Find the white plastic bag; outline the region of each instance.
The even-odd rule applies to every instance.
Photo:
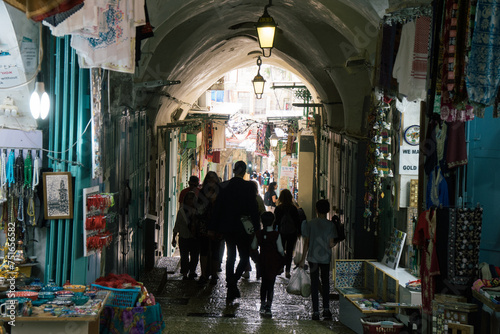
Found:
[[[311,293],[311,281],[309,276],[306,271],[302,268],[299,268],[297,269],[299,272],[301,284],[301,289],[300,294],[304,297],[309,297]]]
[[[302,258],[303,252],[303,239],[302,237],[298,237],[295,245],[294,252],[294,259],[293,257],[294,264],[298,266]]]
[[[300,295],[301,293],[301,285],[302,287],[301,280],[301,273],[300,275],[298,270],[302,268],[299,268],[292,272],[292,273],[291,277],[287,286],[286,291],[291,294]]]

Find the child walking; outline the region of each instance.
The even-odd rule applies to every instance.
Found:
[[[306,256],[309,264],[311,280],[311,293],[313,308],[312,320],[319,320],[319,298],[318,294],[320,286],[320,274],[321,276],[321,283],[323,303],[323,319],[331,319],[332,315],[329,306],[330,282],[329,284],[330,265],[332,253],[331,249],[335,244],[334,238],[337,238],[337,232],[335,226],[326,217],[330,210],[330,205],[327,199],[321,199],[316,202],[316,210],[317,218],[311,220],[303,223],[302,232],[304,239],[304,251],[299,266],[304,267]]]
[[[260,294],[261,298],[261,303],[260,314],[266,316],[272,316],[271,308],[274,292],[274,287],[276,276],[282,272],[284,260],[284,252],[281,239],[279,232],[274,231],[274,222],[275,218],[273,212],[266,212],[261,215],[261,220],[263,225],[263,229],[257,232],[257,240],[260,247],[260,254],[259,259],[260,273],[262,278]]]
[[[199,258],[199,244],[196,238],[195,225],[195,206],[196,194],[193,192],[188,192],[183,199],[183,202],[178,211],[175,224],[173,231],[172,246],[176,248],[176,237],[179,233],[179,242],[180,260],[181,266],[180,271],[183,276],[183,280],[192,280],[197,276],[196,271]]]

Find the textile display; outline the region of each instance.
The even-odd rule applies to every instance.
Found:
[[[466,80],[467,92],[470,100],[489,106],[494,103],[500,83],[500,31],[498,28],[498,23],[500,19],[500,0],[486,0],[484,1],[478,1],[476,12],[476,22],[472,37],[472,42]]]
[[[160,303],[155,305],[146,307],[119,307],[105,306],[100,317],[100,334],[120,334],[124,333],[145,334],[161,333],[165,326],[162,316]]]
[[[392,75],[394,62],[398,48],[399,44],[400,34],[401,28],[401,24],[392,24],[394,25],[385,24],[383,27],[383,32],[381,52],[380,68],[379,79],[379,84],[382,89],[391,91],[396,86],[393,82],[393,78]]]
[[[405,24],[402,29],[400,43],[393,69],[393,77],[397,79],[399,86],[399,92],[407,97],[408,101],[412,101],[416,98],[412,92],[411,73],[415,40],[415,32],[416,26],[414,21]]]
[[[297,153],[295,151],[295,145],[296,147],[294,140],[295,142],[296,137],[292,135],[289,134],[287,139],[286,148],[286,155],[292,155],[293,153]]]
[[[420,214],[413,238],[413,244],[420,248],[422,252],[420,268],[420,273],[422,288],[422,311],[427,314],[432,314],[432,300],[434,299],[435,287],[435,276],[440,274],[437,254],[436,241],[436,217],[435,210],[431,209],[423,212]]]
[[[212,146],[212,150],[215,151],[225,150],[226,148],[226,135],[225,131],[226,129],[225,124],[218,122],[214,122],[213,125],[213,133]]]
[[[465,131],[465,124],[459,121],[455,121],[448,124],[448,128],[446,150],[446,160],[448,168],[453,168],[464,165],[468,163],[467,153],[467,149]]]
[[[212,161],[213,155],[213,145],[214,129],[213,122],[207,122],[205,126],[204,138],[205,146],[205,157],[208,161]]]
[[[41,21],[48,17],[71,10],[74,7],[83,3],[83,0],[5,0],[4,2],[26,13],[26,16],[36,22]]]
[[[58,28],[67,22],[70,30],[74,31],[74,24],[83,23],[83,27],[77,29],[77,33],[72,33],[71,45],[76,51],[79,56],[79,61],[80,67],[85,68],[99,67],[111,70],[128,73],[134,73],[135,67],[135,47],[136,27],[145,24],[144,0],[128,0],[108,1],[104,6],[102,1],[95,0],[93,1],[86,1],[84,7],[74,15],[81,13],[83,22],[74,20],[72,15],[71,20],[66,20],[55,28]],[[90,18],[93,24],[98,20],[97,25],[89,25],[86,20]],[[98,3],[97,8],[87,4],[94,2]],[[55,35],[54,29],[51,28],[53,34]]]
[[[413,59],[411,73],[416,97],[417,96],[425,97],[426,91],[427,66],[428,56],[429,40],[431,21],[430,17],[422,16],[416,19],[416,27],[414,44]]]
[[[59,12],[45,18],[43,22],[47,22],[53,26],[57,26],[58,25],[78,11],[83,8],[84,5],[83,0],[77,2],[81,2],[70,9],[63,12]]]
[[[481,233],[483,208],[458,208],[454,210],[450,210],[449,233],[448,245],[449,253],[449,258],[448,275],[451,282],[458,285],[465,285],[471,283],[478,276],[479,256],[479,252]]]
[[[256,143],[256,149],[255,154],[262,156],[266,156],[267,157],[269,153],[270,145],[271,128],[268,123],[264,123],[262,127],[258,129]]]

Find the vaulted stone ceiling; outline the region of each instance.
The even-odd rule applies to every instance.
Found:
[[[386,0],[272,0],[268,11],[278,24],[279,31],[275,40],[275,47],[270,58],[263,58],[263,62],[284,68],[297,74],[307,83],[315,102],[324,102],[329,124],[338,130],[355,135],[363,135],[363,105],[365,97],[370,95],[372,75],[370,66],[345,67],[346,59],[363,54],[371,64],[375,63],[379,24],[387,8],[395,4]],[[263,13],[264,7],[269,4],[269,0],[154,0],[147,2],[151,22],[155,29],[155,36],[142,43],[142,55],[136,81],[163,80],[180,80],[182,84],[164,87],[164,91],[176,99],[163,99],[155,124],[162,125],[169,122],[171,112],[182,106],[180,101],[194,103],[200,95],[225,73],[236,68],[254,65],[257,57],[248,53],[259,50],[254,24]]]

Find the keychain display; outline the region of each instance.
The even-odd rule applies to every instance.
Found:
[[[85,209],[86,215],[84,224],[85,248],[85,254],[88,255],[94,252],[97,252],[110,245],[112,241],[112,234],[107,229],[108,225],[114,222],[115,213],[109,211],[109,209],[114,206],[114,198],[112,194],[91,194],[86,195],[85,204]]]

